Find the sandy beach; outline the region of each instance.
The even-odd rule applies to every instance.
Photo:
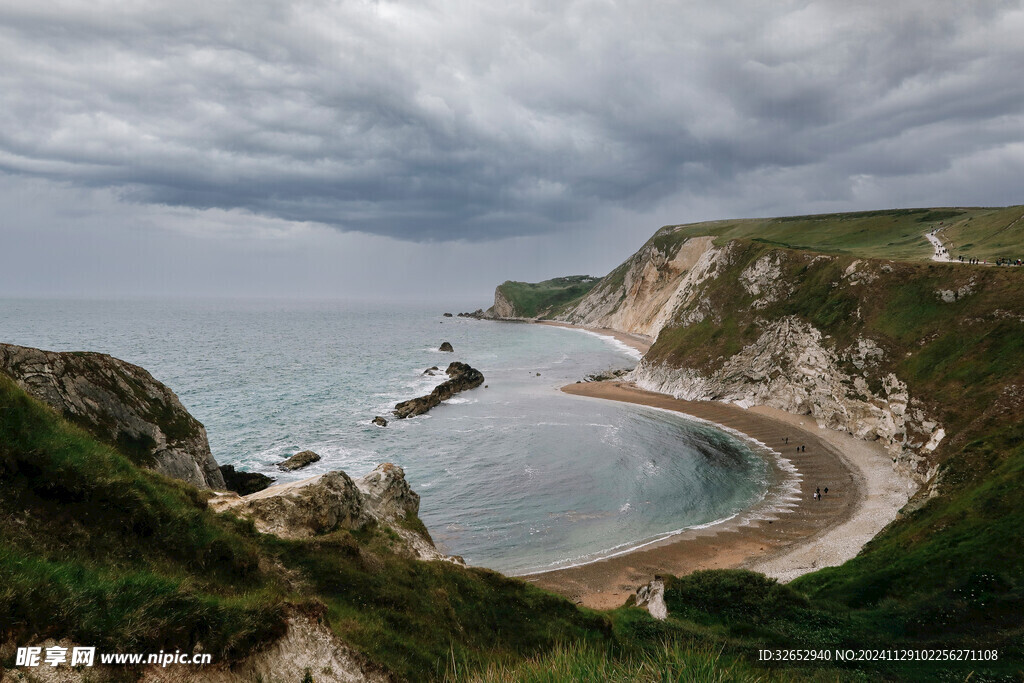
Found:
[[[533,324],[545,325],[580,330],[584,330],[605,336],[611,337],[637,350],[642,354],[646,354],[653,343],[652,339],[643,335],[627,333],[607,328],[576,325],[553,321],[537,321]]]
[[[617,400],[680,412],[740,432],[778,452],[796,471],[795,485],[788,500],[769,500],[727,522],[697,530],[692,530],[625,554],[580,566],[526,576],[526,580],[593,608],[605,609],[620,606],[637,587],[664,573],[679,575],[701,569],[722,568],[749,568],[786,581],[821,567],[837,565],[856,555],[864,544],[893,519],[914,490],[914,484],[893,472],[890,459],[881,447],[832,430],[819,429],[812,418],[761,407],[747,410],[730,404],[686,401],[640,389],[629,383],[614,381],[571,384],[561,390],[588,400]],[[817,486],[830,492],[818,501],[812,496]],[[643,341],[624,334],[634,345]],[[612,331],[592,330],[603,335]]]

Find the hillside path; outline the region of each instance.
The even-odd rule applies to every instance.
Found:
[[[941,240],[936,234],[937,230],[933,230],[926,233],[925,235],[929,242],[933,245],[934,253],[930,260],[942,262],[950,262],[951,259]]]

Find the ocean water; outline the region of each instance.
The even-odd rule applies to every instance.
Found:
[[[283,482],[338,468],[358,477],[382,462],[398,463],[421,498],[420,515],[440,547],[473,563],[509,573],[523,573],[591,561],[691,527],[730,517],[764,498],[771,468],[747,443],[722,431],[658,410],[566,395],[557,389],[590,373],[635,365],[637,354],[614,340],[573,329],[442,317],[440,309],[411,306],[371,306],[341,302],[0,300],[0,341],[53,350],[88,350],[108,353],[143,367],[174,390],[187,408],[205,425],[217,462],[267,474]],[[396,402],[427,393],[445,377],[424,376],[423,370],[435,365],[443,370],[452,360],[464,361],[484,372],[487,386],[461,394],[422,417],[394,420],[389,411]],[[295,474],[277,471],[276,463],[305,448],[318,452],[323,460]],[[370,424],[376,414],[390,419],[387,429]],[[452,342],[455,353],[438,352],[442,340]]]

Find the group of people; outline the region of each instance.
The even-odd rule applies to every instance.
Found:
[[[999,258],[994,261],[994,265],[999,266],[1019,266],[1024,265],[1024,259]],[[964,263],[974,265],[988,265],[988,261],[974,258],[965,258],[962,254],[958,258],[960,263]]]
[[[826,485],[823,491],[821,487],[817,487],[813,495],[815,500],[820,500],[824,495],[828,494],[829,489]],[[806,445],[801,445],[796,447],[796,452],[806,452]],[[789,437],[784,437],[784,444],[789,445]]]

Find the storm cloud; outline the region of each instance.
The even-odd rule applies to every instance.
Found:
[[[366,2],[303,0],[270,2],[6,0],[0,8],[0,172],[110,194],[129,206],[253,216],[253,223],[315,224],[409,241],[491,240],[574,231],[610,211],[694,218],[896,204],[1019,203],[1019,172],[1024,166],[1024,12],[1019,2],[686,2]]]

